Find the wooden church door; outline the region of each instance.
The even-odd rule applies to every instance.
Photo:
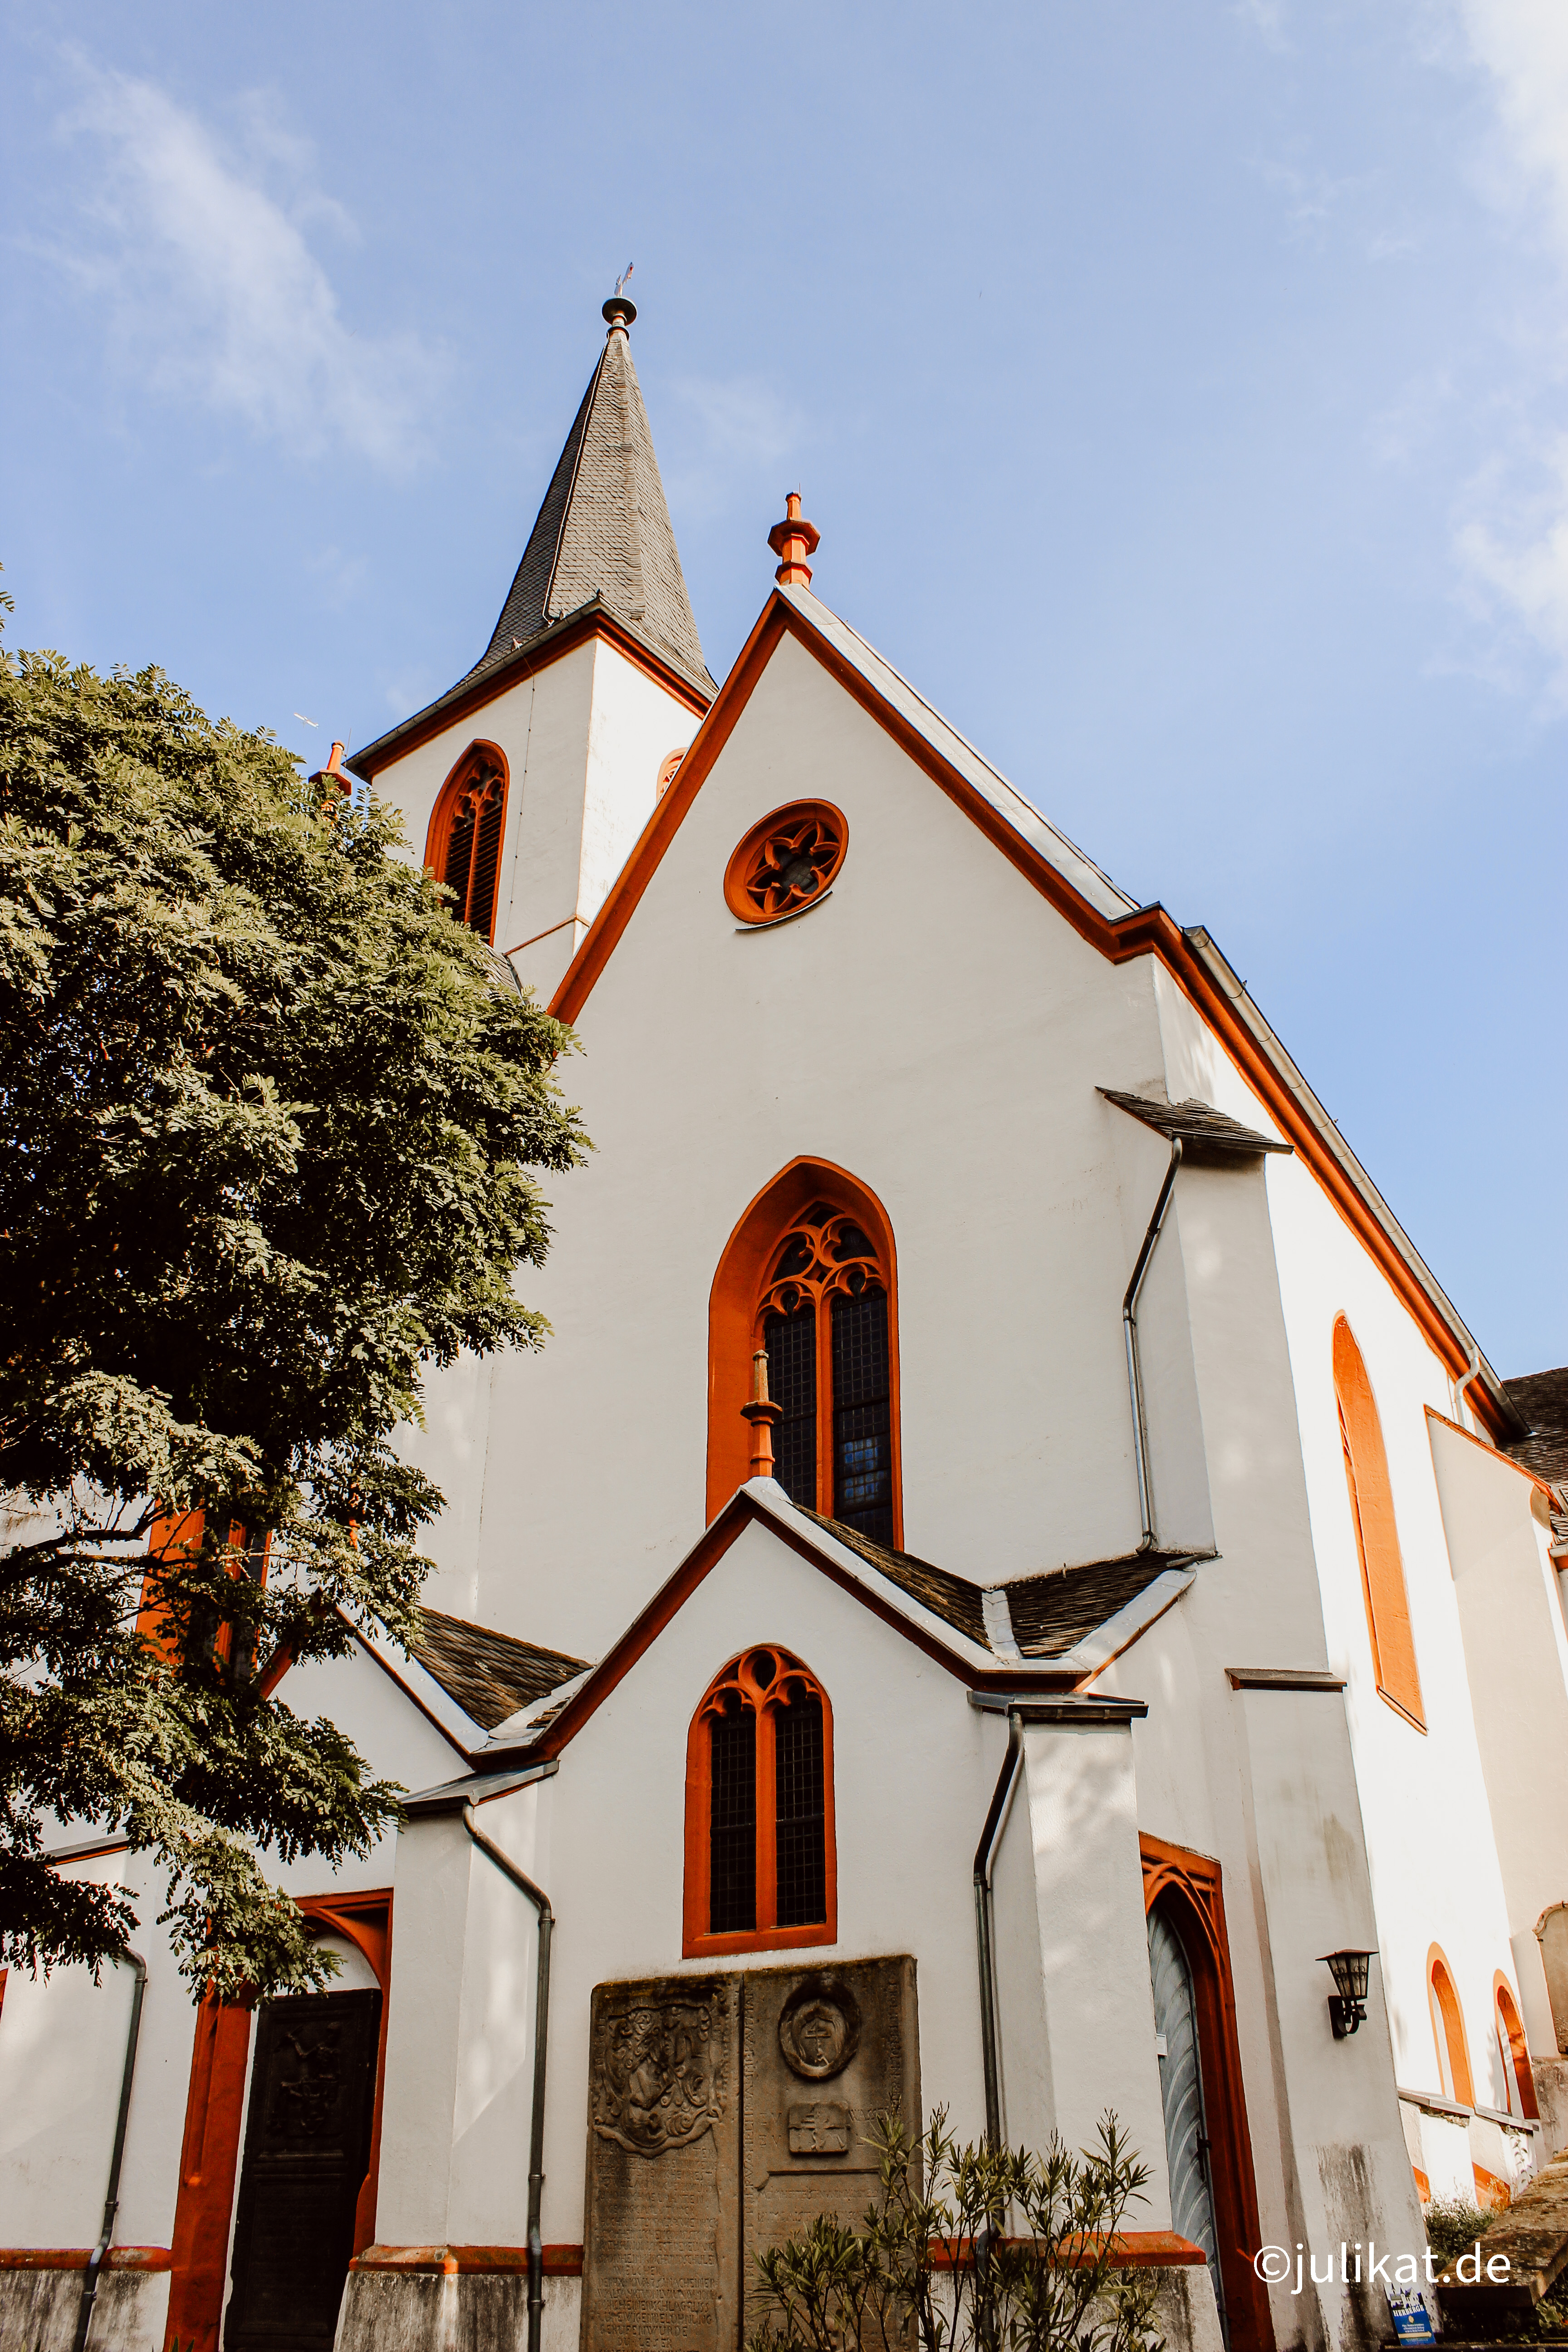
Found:
[[[331,2352],[353,2237],[355,2205],[368,2162],[382,1996],[378,1990],[282,1997],[259,2009],[234,2245],[233,2290],[224,2330],[225,2352]]]
[[[1211,2270],[1222,2331],[1228,2335],[1205,2111],[1198,2018],[1191,1967],[1178,1932],[1157,1903],[1149,1912],[1147,1925],[1158,2058],[1166,2139],[1173,2231],[1202,2249]]]

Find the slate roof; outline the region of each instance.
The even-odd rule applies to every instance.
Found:
[[[475,672],[542,635],[549,626],[599,597],[609,614],[706,694],[715,693],[693,617],[627,334],[611,330],[554,472],[490,642]]]
[[[1568,1486],[1568,1370],[1567,1366],[1534,1374],[1506,1379],[1501,1384],[1530,1426],[1530,1435],[1506,1448],[1510,1456],[1550,1484]]]
[[[588,1662],[537,1646],[432,1609],[421,1609],[422,1638],[411,1644],[411,1653],[466,1713],[487,1731],[584,1671]]]
[[[1063,1655],[1136,1598],[1166,1570],[1190,1564],[1191,1555],[1148,1551],[1075,1567],[1067,1567],[1018,1580],[1004,1586],[1015,1640],[1022,1656],[1046,1658]]]
[[[1098,1090],[1103,1097],[1171,1139],[1180,1136],[1185,1155],[1201,1159],[1210,1155],[1237,1156],[1268,1152],[1292,1153],[1292,1145],[1258,1133],[1195,1097],[1176,1104],[1101,1087]]]
[[[1190,1563],[1191,1554],[1150,1551],[1076,1566],[1066,1566],[1004,1584],[1015,1641],[1021,1656],[1042,1658],[1061,1656],[1133,1600],[1168,1569]],[[800,1514],[827,1531],[931,1612],[983,1647],[990,1647],[981,1586],[913,1556],[879,1545],[854,1529],[797,1505]]]

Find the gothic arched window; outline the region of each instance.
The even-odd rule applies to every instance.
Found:
[[[823,1687],[798,1658],[777,1645],[758,1645],[729,1662],[709,1687],[690,1724],[687,1761],[684,1955],[819,1945],[836,1940],[837,1916],[831,1707]]]
[[[710,1517],[748,1475],[749,1433],[740,1409],[750,1394],[752,1355],[766,1350],[770,1396],[784,1408],[773,1433],[775,1477],[793,1499],[891,1549],[900,1545],[895,1268],[890,1227],[876,1196],[839,1170],[805,1160],[793,1163],[752,1204],[731,1238],[714,1284],[710,1319]]]
[[[1474,2106],[1475,2097],[1463,2013],[1450,1969],[1439,1946],[1431,1946],[1427,1964],[1428,1997],[1443,2095],[1468,2106]]]
[[[489,943],[493,943],[499,871],[506,816],[508,773],[504,756],[494,744],[476,742],[468,749],[443,787],[430,822],[426,864],[452,894],[451,912]]]
[[[1362,1353],[1342,1314],[1332,1329],[1332,1365],[1344,1466],[1359,1559],[1377,1690],[1385,1701],[1418,1730],[1426,1728],[1386,1455],[1377,1409]]]

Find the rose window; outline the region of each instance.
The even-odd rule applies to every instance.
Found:
[[[775,811],[750,831],[732,855],[725,877],[725,897],[731,911],[745,924],[763,924],[801,911],[826,893],[843,863],[848,831],[843,814],[829,803],[810,801]]]

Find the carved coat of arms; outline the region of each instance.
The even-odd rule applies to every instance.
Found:
[[[594,2062],[591,2086],[591,2116],[595,2132],[635,2153],[651,2157],[692,2142],[721,2118],[730,2056],[728,2015],[720,2000],[711,1996],[630,2007],[604,2016]]]

